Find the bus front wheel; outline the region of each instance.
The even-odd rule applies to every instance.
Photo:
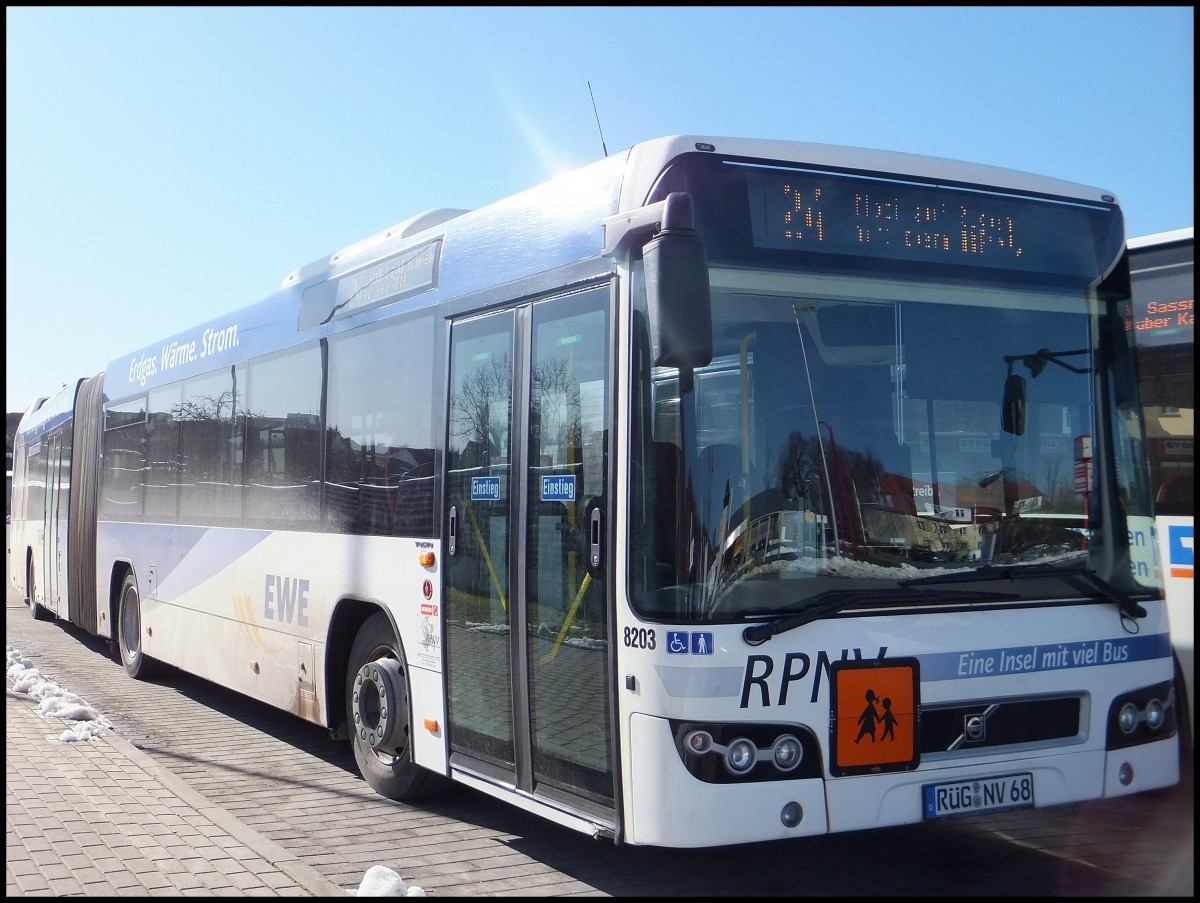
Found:
[[[433,795],[448,787],[447,779],[413,762],[411,746],[411,711],[404,657],[389,620],[383,612],[375,612],[363,623],[352,645],[347,669],[346,692],[347,721],[355,760],[363,777],[376,792],[388,799],[406,800]]]
[[[160,663],[145,653],[141,645],[140,601],[135,577],[131,572],[125,575],[121,589],[118,604],[118,644],[121,660],[128,674],[135,679],[144,680],[154,676],[161,670]]]

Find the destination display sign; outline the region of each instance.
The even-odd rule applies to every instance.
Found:
[[[1094,276],[1100,271],[1091,216],[1107,210],[1104,206],[834,173],[757,169],[746,173],[753,241],[756,248],[815,252],[928,264],[951,264],[1061,277]]]
[[[1133,332],[1137,346],[1146,347],[1194,343],[1194,268],[1191,243],[1173,248],[1136,253],[1131,250],[1132,290],[1132,308],[1127,313],[1126,330]]]

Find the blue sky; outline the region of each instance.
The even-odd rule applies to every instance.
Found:
[[[1194,11],[1192,7],[808,7],[93,8],[10,6],[6,9],[6,409],[20,411],[36,396],[106,368],[110,360],[271,294],[290,271],[431,207],[477,207],[603,156],[601,134],[610,154],[647,138],[679,133],[776,138],[887,149],[999,165],[1106,188],[1123,203],[1130,237],[1194,225]]]

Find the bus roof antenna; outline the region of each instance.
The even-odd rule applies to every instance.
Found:
[[[589,96],[591,97],[593,108],[596,118],[598,130],[600,134],[604,156],[607,158],[608,154],[598,114],[595,103],[594,96],[590,82],[588,79]]]

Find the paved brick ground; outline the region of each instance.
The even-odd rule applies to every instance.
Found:
[[[61,719],[42,718],[34,701],[9,689],[6,693],[6,896],[131,896],[327,896],[348,894],[295,857],[213,804],[112,731],[90,740],[71,743],[52,742],[64,728]]]

